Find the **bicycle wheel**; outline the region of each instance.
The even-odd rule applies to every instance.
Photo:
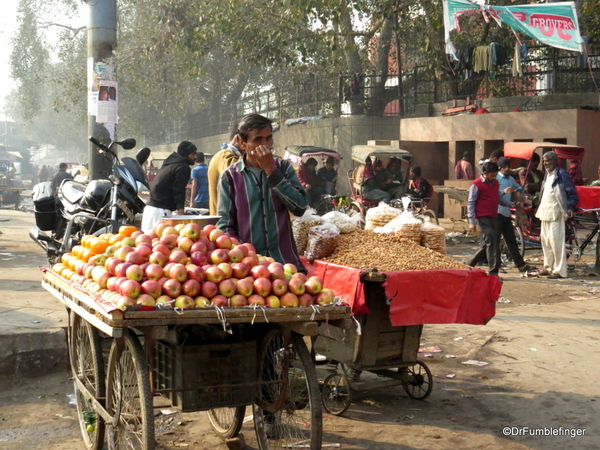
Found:
[[[326,411],[334,415],[342,415],[349,407],[351,403],[351,390],[349,381],[346,375],[338,373],[332,373],[325,378],[322,391],[322,399],[323,405]]]
[[[412,380],[405,384],[402,385],[407,394],[414,399],[423,400],[429,396],[432,391],[433,385],[433,378],[430,370],[425,363],[417,360],[417,363],[411,367],[406,368],[407,371]]]
[[[211,409],[207,411],[208,418],[215,431],[224,439],[232,438],[238,435],[242,426],[246,407],[244,405],[239,407],[228,407]]]
[[[100,339],[98,331],[86,321],[77,314],[72,313],[72,323],[70,339],[70,356],[71,368],[74,379],[74,393],[77,410],[77,415],[86,448],[92,450],[100,450],[103,445],[105,426],[104,422],[94,410],[93,402],[85,397],[78,386],[77,380],[85,387],[94,398],[98,399],[105,397],[105,388],[104,369]]]
[[[284,401],[275,412],[269,413],[255,403],[253,407],[256,436],[260,450],[290,449],[300,446],[312,450],[321,449],[322,439],[322,407],[318,382],[313,361],[301,335],[293,334],[290,344],[286,344],[282,330],[272,329],[264,338],[259,351],[259,367],[260,381],[265,383],[257,395],[261,401],[272,402],[283,393]]]
[[[113,341],[109,356],[107,386],[107,410],[113,417],[112,423],[108,425],[107,435],[109,450],[155,450],[153,406],[149,380],[148,367],[143,349],[136,335],[126,328],[122,337]]]

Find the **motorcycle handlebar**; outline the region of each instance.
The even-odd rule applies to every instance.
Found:
[[[117,155],[111,150],[112,144],[108,147],[100,142],[96,137],[90,135],[89,140],[89,141],[93,143],[95,145],[100,148],[101,151],[103,151],[107,152],[116,157]]]

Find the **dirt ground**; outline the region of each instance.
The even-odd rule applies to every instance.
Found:
[[[386,389],[359,393],[346,413],[340,417],[324,415],[324,444],[340,444],[339,448],[351,450],[467,450],[472,449],[547,450],[578,449],[591,450],[600,448],[600,376],[597,372],[598,325],[600,321],[600,284],[594,270],[592,256],[585,256],[570,272],[571,278],[564,280],[522,277],[514,268],[501,275],[504,283],[496,317],[485,326],[457,325],[426,325],[423,332],[421,359],[431,368],[434,381],[433,392],[425,401],[411,400],[400,386]],[[72,384],[66,371],[41,378],[5,381],[0,392],[0,448],[8,450],[24,449],[75,450],[84,448],[75,419],[76,411],[71,402]],[[204,412],[166,415],[170,406],[163,401],[163,408],[157,408],[158,449],[169,450],[184,448],[203,450],[223,450],[228,448],[212,430]],[[474,251],[476,244],[472,238],[457,238],[455,243],[448,242],[448,253],[461,260]],[[584,436],[504,435],[505,426],[513,435],[518,427],[541,428],[541,433],[583,432]],[[253,449],[253,428],[250,420],[242,431]],[[541,253],[527,252],[528,263],[541,265]],[[470,360],[485,362],[483,366],[462,364]],[[434,345],[442,351],[434,353]]]

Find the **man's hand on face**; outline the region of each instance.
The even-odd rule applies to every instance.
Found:
[[[274,158],[270,147],[265,145],[261,145],[250,151],[253,152],[252,156],[258,165],[258,166],[262,168],[269,177],[276,169]]]

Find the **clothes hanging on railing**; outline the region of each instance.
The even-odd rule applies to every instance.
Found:
[[[473,53],[473,72],[477,73],[489,71],[489,67],[490,55],[489,57],[490,50],[489,46],[479,46],[474,48]]]
[[[512,67],[512,76],[517,78],[517,76],[521,77],[523,74],[521,55],[521,46],[517,40],[514,47]]]
[[[589,43],[590,45],[591,37],[589,36],[582,36],[583,44],[583,53],[580,53],[577,58],[578,60],[578,67],[581,68],[587,69],[588,67]]]

